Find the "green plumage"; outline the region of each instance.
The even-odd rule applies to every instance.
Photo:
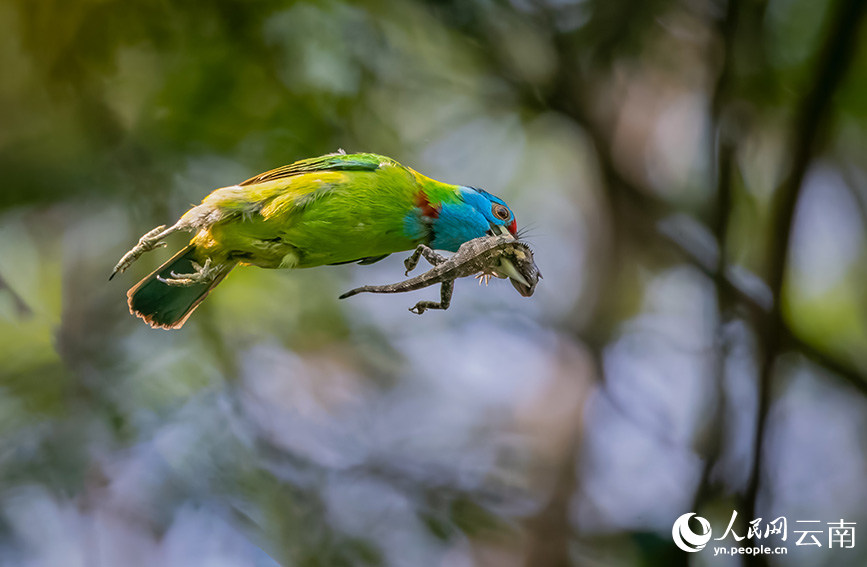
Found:
[[[236,260],[267,268],[301,268],[351,261],[413,248],[427,237],[420,215],[417,234],[406,234],[407,216],[413,211],[415,198],[421,191],[431,200],[452,201],[456,199],[456,186],[444,184],[425,177],[391,159],[373,154],[356,154],[348,156],[328,156],[301,161],[255,177],[239,185],[215,190],[202,203],[229,214],[198,233],[192,242],[214,260],[227,261]],[[193,209],[184,216],[196,217],[197,209]]]

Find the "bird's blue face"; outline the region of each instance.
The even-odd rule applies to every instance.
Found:
[[[461,202],[442,205],[433,226],[435,236],[431,244],[434,248],[451,251],[456,251],[460,245],[469,240],[487,235],[516,234],[516,222],[514,214],[501,199],[482,190],[469,187],[460,187]]]
[[[474,188],[465,188],[461,187],[461,192],[465,202],[475,208],[478,212],[482,214],[489,223],[492,234],[503,234],[510,233],[515,237],[516,231],[516,223],[515,216],[503,200],[483,190]]]

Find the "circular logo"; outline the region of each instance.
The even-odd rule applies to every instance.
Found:
[[[711,528],[708,520],[693,513],[686,513],[679,517],[674,523],[672,529],[672,537],[675,544],[681,549],[687,552],[696,552],[702,550],[711,538]],[[689,521],[694,515],[701,528],[701,533],[697,534],[693,532],[689,525]]]

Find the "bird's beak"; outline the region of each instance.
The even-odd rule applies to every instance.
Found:
[[[496,270],[500,274],[509,278],[512,284],[515,288],[522,296],[527,297],[531,296],[533,294],[534,288],[527,280],[517,269],[510,259],[501,258]]]
[[[508,228],[502,225],[491,223],[490,226],[491,228],[489,232],[492,236],[503,235],[514,236],[508,229]]]

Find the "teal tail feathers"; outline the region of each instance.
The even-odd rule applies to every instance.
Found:
[[[189,316],[214,287],[219,284],[232,268],[228,267],[210,282],[198,283],[186,286],[170,286],[157,278],[172,278],[171,272],[182,274],[196,272],[192,264],[197,261],[194,246],[190,244],[138,283],[127,292],[128,302],[131,313],[141,318],[154,328],[175,329],[181,328]]]

